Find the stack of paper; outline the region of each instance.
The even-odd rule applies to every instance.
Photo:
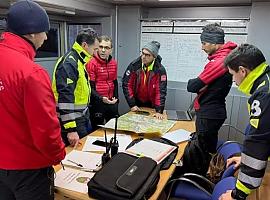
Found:
[[[144,156],[149,157],[156,161],[158,164],[166,158],[166,157],[170,155],[170,153],[177,147],[159,142],[147,139],[144,139],[139,142],[135,144],[131,147],[126,150],[125,152],[132,155],[139,156],[137,157]]]

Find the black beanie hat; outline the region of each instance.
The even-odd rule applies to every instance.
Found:
[[[48,16],[45,10],[38,4],[32,1],[28,0],[21,0],[12,5],[9,9],[7,16],[7,30],[16,34],[21,35],[29,34],[34,33],[46,32],[49,31],[50,27],[49,20]]]
[[[215,23],[216,24],[209,24],[202,28],[203,31],[202,32],[200,37],[202,42],[207,42],[213,44],[224,44],[224,38],[225,36],[224,31],[219,25]]]

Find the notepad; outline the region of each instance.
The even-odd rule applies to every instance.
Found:
[[[175,146],[170,145],[155,141],[147,139],[144,139],[139,142],[135,144],[131,147],[126,150],[125,152],[132,155],[139,157],[144,156],[149,157],[156,161],[157,163],[158,164],[163,161],[166,157],[170,155],[176,148]]]

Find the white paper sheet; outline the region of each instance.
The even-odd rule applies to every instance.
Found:
[[[85,152],[76,150],[72,150],[69,154],[67,154],[65,158],[62,162],[65,166],[66,165],[83,168],[83,169],[94,170],[97,168],[98,163],[100,163],[102,154],[100,154]],[[82,165],[81,167],[77,165]]]
[[[94,141],[98,140],[105,141],[104,137],[88,136],[82,150],[83,151],[104,151],[105,153],[105,147],[100,146],[92,144]],[[130,135],[121,134],[117,134],[117,140],[119,144],[118,152],[124,152],[127,145],[131,143],[132,141],[132,139]],[[114,135],[113,134],[109,134],[108,133],[107,138],[108,143],[109,143],[111,139]]]
[[[151,140],[147,139],[144,139],[139,142],[135,144],[129,148],[125,151],[126,153],[134,155],[140,157],[140,156],[144,156],[149,157],[156,161],[158,164],[168,156],[176,147],[171,145],[166,144]]]
[[[87,184],[90,180],[93,177],[94,173],[86,172],[66,167],[65,170],[62,169],[57,172],[56,171],[55,186],[66,189],[86,194],[88,192],[88,188]]]
[[[178,143],[186,141],[190,139],[190,136],[191,132],[189,132],[183,129],[179,129],[171,132],[169,132],[162,136],[164,138],[166,138],[176,143]]]

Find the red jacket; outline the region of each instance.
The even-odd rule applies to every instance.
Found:
[[[227,68],[223,64],[225,58],[231,51],[237,47],[236,43],[231,42],[227,42],[219,49],[213,54],[208,56],[209,61],[204,68],[197,78],[191,79],[188,81],[187,90],[190,92],[197,93],[197,96],[194,102],[194,107],[196,111],[197,116],[212,119],[226,119],[226,110],[225,99],[229,92],[232,84],[232,77],[229,73]]]
[[[12,33],[7,32],[2,34],[0,41],[0,114],[1,118],[0,135],[1,140],[0,149],[0,169],[14,170],[35,169],[46,167],[59,163],[65,157],[65,147],[60,134],[60,127],[56,112],[56,106],[48,73],[41,67],[33,62],[35,54],[35,51],[32,45],[24,39]]]
[[[137,58],[137,59],[130,63],[124,74],[122,82],[123,92],[128,103],[131,108],[139,103],[147,105],[150,103],[153,108],[155,108],[156,112],[163,113],[164,108],[165,104],[167,89],[167,78],[166,71],[164,67],[161,63],[161,58],[159,55],[155,61],[155,62],[152,70],[145,72],[142,68],[142,64],[141,57]]]
[[[86,69],[89,75],[90,79],[91,86],[92,92],[96,92],[96,96],[97,95],[101,97],[108,97],[110,100],[113,96],[114,97],[118,98],[118,94],[117,75],[117,62],[110,56],[109,60],[107,61],[104,60],[99,57],[99,55],[95,54],[94,56],[87,65]]]

